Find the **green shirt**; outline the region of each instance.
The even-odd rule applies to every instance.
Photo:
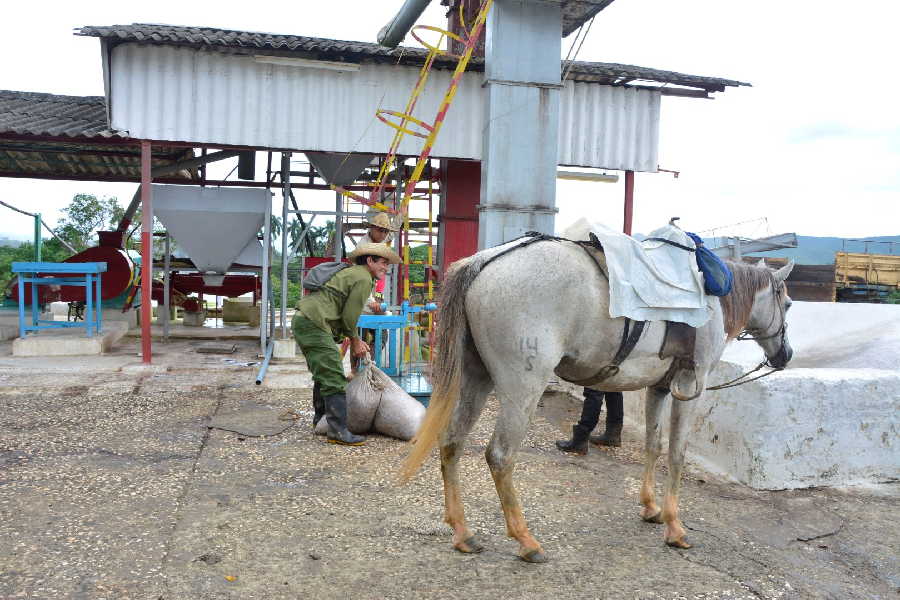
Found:
[[[357,336],[357,322],[366,302],[374,288],[374,279],[367,268],[361,264],[340,270],[320,290],[302,298],[295,307],[308,319],[322,329],[331,333],[335,340]]]

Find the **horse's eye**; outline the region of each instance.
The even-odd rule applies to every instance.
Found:
[[[785,312],[786,312],[790,309],[792,305],[792,301],[788,300],[785,304]]]

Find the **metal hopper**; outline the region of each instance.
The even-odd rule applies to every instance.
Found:
[[[271,202],[270,191],[254,188],[205,188],[154,184],[153,189],[153,203],[154,215],[159,219],[203,275],[206,285],[217,285],[232,264],[255,239],[258,232],[264,223],[267,203]]]

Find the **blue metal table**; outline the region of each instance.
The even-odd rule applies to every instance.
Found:
[[[99,334],[102,325],[101,308],[101,274],[107,270],[107,264],[102,262],[88,263],[13,262],[11,271],[18,275],[19,324],[21,337],[25,337],[27,332],[59,328],[85,327],[88,338],[92,337],[95,331]],[[86,309],[84,322],[61,322],[40,319],[39,295],[37,289],[38,285],[59,285],[84,287]],[[25,283],[31,283],[31,313],[30,325],[26,324],[25,305]],[[38,276],[39,275],[56,275],[50,277]]]
[[[401,313],[397,315],[361,315],[357,324],[358,328],[372,329],[375,333],[375,338],[373,346],[373,359],[378,367],[408,393],[427,407],[431,393],[431,387],[424,375],[413,368],[412,363],[405,370],[402,365],[404,350],[402,346],[403,339],[402,331],[415,325],[410,320],[410,315],[423,310],[430,311],[436,310],[436,305],[430,303],[424,307],[412,307],[407,301],[401,305]],[[382,335],[387,334],[388,359],[386,364],[382,364],[381,353]]]

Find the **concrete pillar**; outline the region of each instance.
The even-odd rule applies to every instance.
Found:
[[[518,237],[530,230],[553,234],[556,211],[555,199],[560,88],[561,9],[559,3],[536,0],[496,0],[487,20],[485,84],[487,103],[487,124],[483,138],[483,167],[479,213],[479,249],[494,246]]]

